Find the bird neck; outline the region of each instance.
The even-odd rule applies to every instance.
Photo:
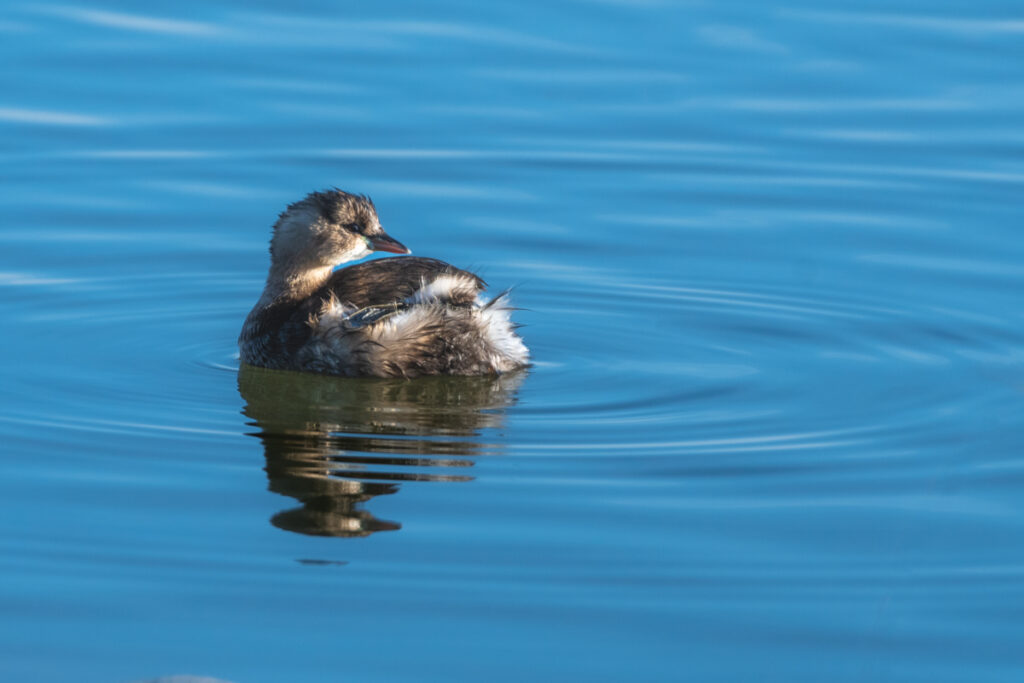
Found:
[[[275,301],[294,301],[306,299],[325,283],[333,270],[333,266],[301,267],[290,267],[286,264],[282,265],[275,264],[271,267],[261,301],[265,305]]]

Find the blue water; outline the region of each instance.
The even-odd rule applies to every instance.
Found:
[[[0,681],[128,682],[184,673],[235,681],[930,681],[1021,681],[1024,601],[1024,211],[1024,15],[1018,2],[676,2],[206,3],[6,3],[0,22],[0,336]],[[373,196],[387,230],[418,253],[478,270],[497,292],[510,286],[536,365],[498,380],[348,381],[239,368],[234,339],[264,282],[270,224],[287,203],[332,184]]]

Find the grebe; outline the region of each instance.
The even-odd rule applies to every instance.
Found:
[[[511,310],[503,293],[487,302],[480,294],[487,284],[475,275],[435,259],[406,256],[381,259],[334,270],[337,265],[365,257],[373,251],[409,254],[410,250],[384,232],[370,198],[337,190],[314,192],[287,207],[275,223],[270,245],[271,263],[265,289],[244,323],[238,342],[242,362],[256,366],[348,376],[411,377],[442,374],[478,375],[502,373],[525,367],[529,353],[510,320]]]

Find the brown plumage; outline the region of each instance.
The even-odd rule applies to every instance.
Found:
[[[529,355],[509,318],[511,311],[503,295],[485,303],[480,296],[486,284],[477,276],[435,259],[410,257],[375,260],[331,272],[334,264],[362,257],[374,249],[405,253],[408,249],[384,233],[370,199],[336,190],[316,193],[288,207],[275,224],[271,247],[272,264],[263,295],[246,320],[239,341],[242,361],[257,366],[351,376],[409,377],[440,374],[472,375],[501,373],[525,366]]]

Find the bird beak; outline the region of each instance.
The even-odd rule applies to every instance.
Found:
[[[411,254],[411,250],[396,240],[385,234],[382,234],[374,236],[368,237],[371,247],[375,251],[389,252],[399,254]]]

